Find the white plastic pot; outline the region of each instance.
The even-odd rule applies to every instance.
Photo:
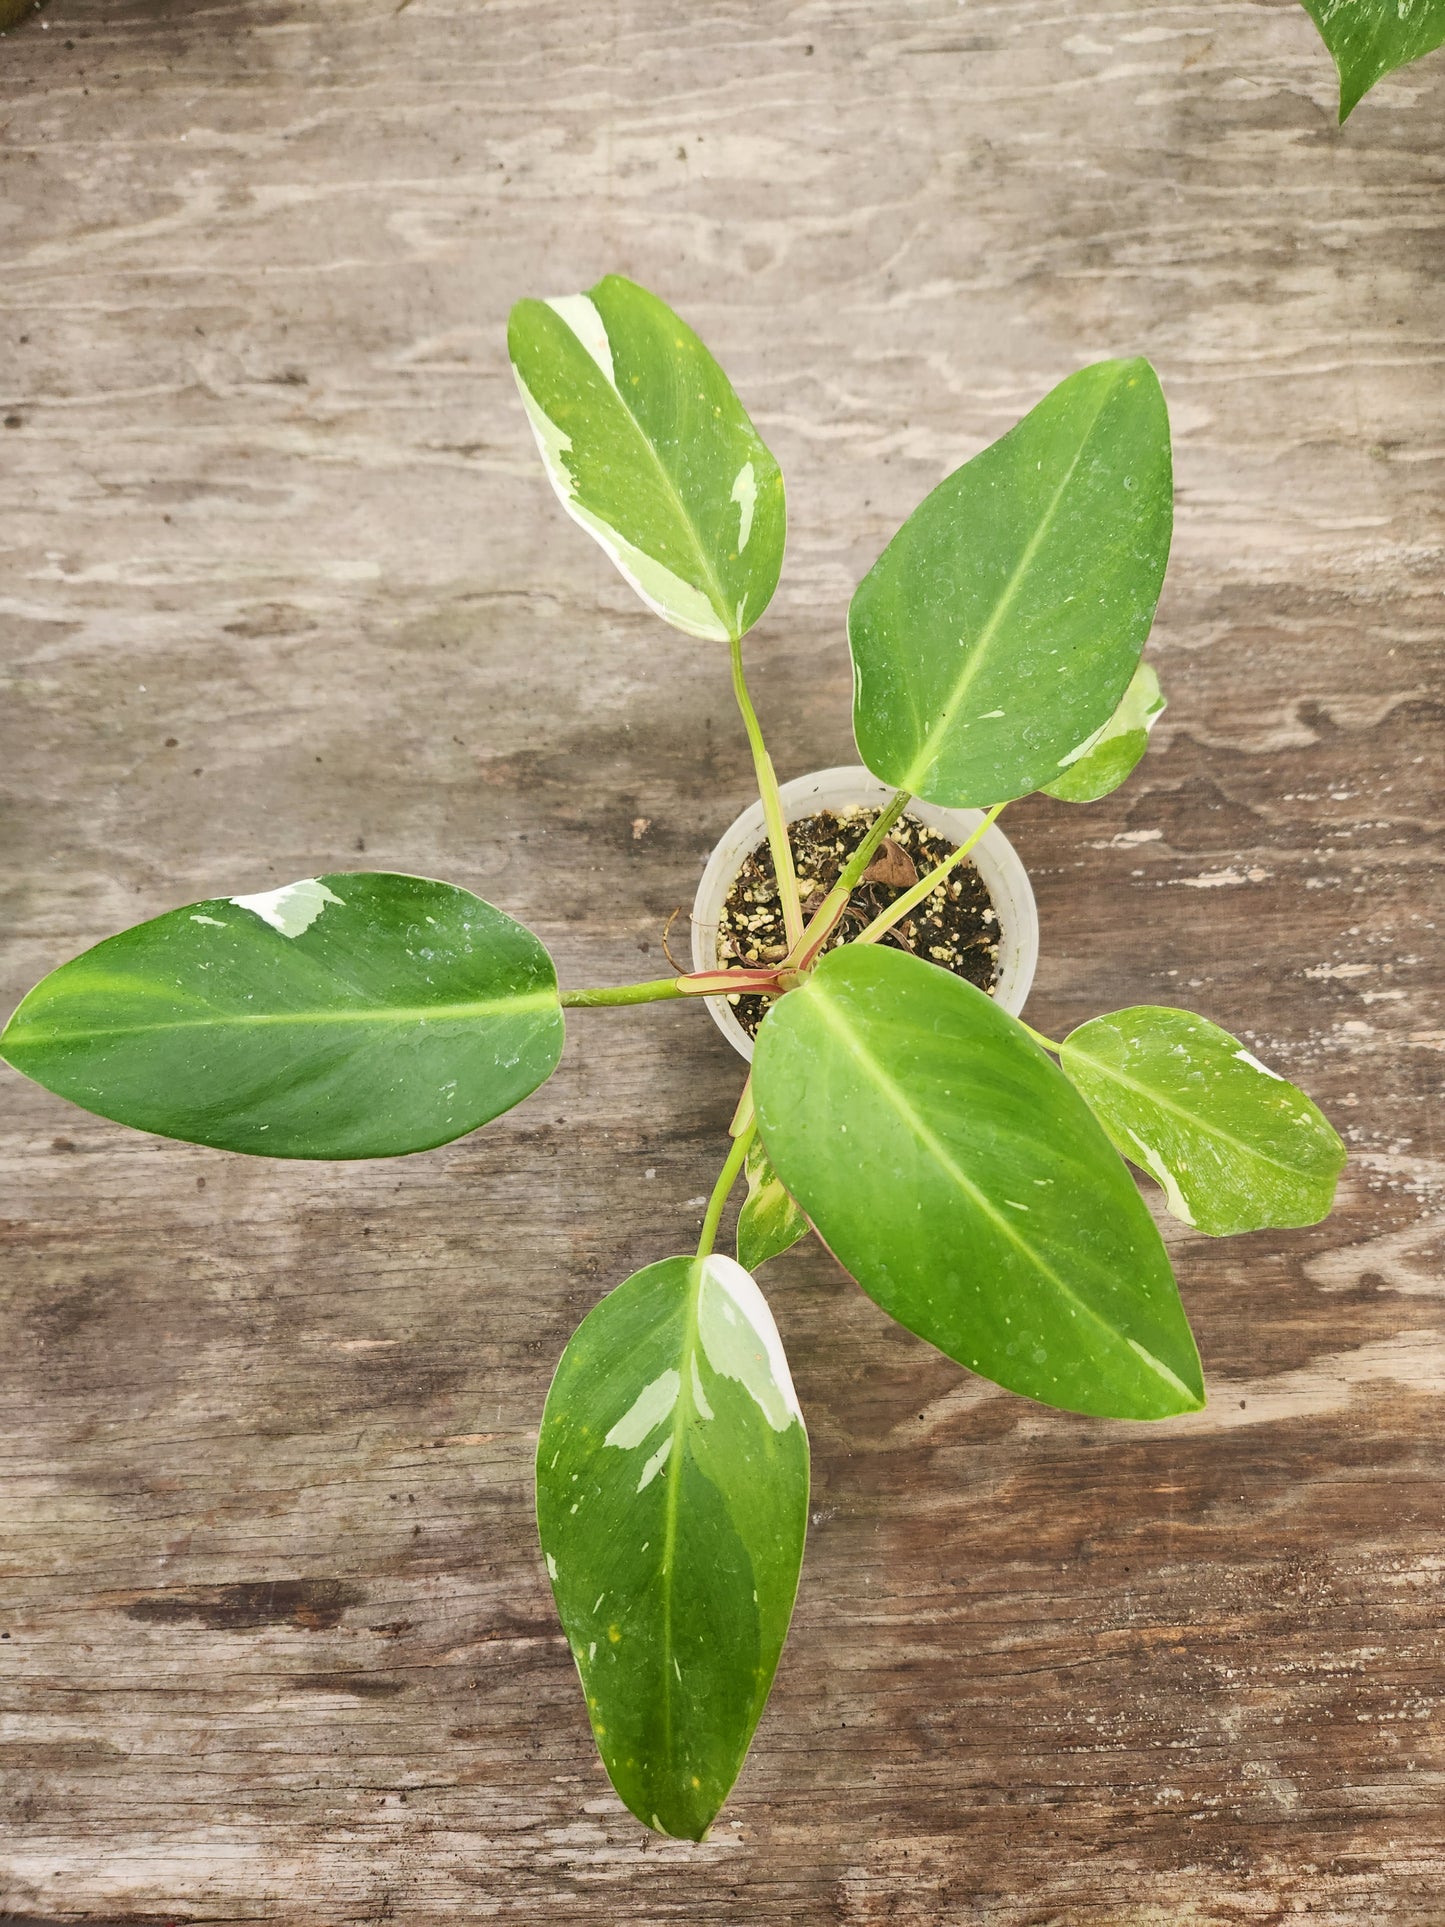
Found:
[[[1022,862],[1002,832],[993,825],[969,854],[992,899],[1000,926],[996,1002],[1014,1016],[1021,1012],[1032,983],[1038,955],[1038,923],[1034,896]],[[739,816],[713,850],[696,893],[691,920],[693,969],[700,972],[719,968],[718,924],[729,891],[747,857],[767,842],[764,815],[760,800]],[[860,806],[876,808],[888,802],[895,792],[863,768],[844,766],[817,772],[780,786],[785,817],[790,824],[825,809],[841,812]],[[983,819],[983,812],[972,809],[948,809],[913,800],[907,813],[956,845],[968,839]],[[706,999],[715,1022],[739,1054],[751,1061],[754,1044],[723,995]]]

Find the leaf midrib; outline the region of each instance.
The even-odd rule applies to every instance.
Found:
[[[674,1591],[673,1574],[676,1556],[683,1454],[686,1449],[687,1430],[694,1413],[693,1373],[699,1334],[700,1299],[706,1260],[699,1258],[688,1261],[689,1292],[680,1357],[680,1384],[672,1415],[671,1444],[664,1472],[667,1481],[664,1505],[664,1528],[662,1568],[663,1672],[664,1727],[668,1760],[675,1763],[677,1754],[674,1732]]]
[[[452,1021],[476,1019],[498,1014],[513,1014],[560,1007],[555,990],[541,990],[510,998],[478,1000],[455,1004],[397,1007],[365,1007],[287,1012],[223,1014],[146,1023],[65,1030],[44,1029],[39,1023],[21,1025],[18,1033],[0,1033],[0,1049],[83,1042],[97,1039],[198,1029],[266,1027],[270,1026],[388,1022],[401,1024],[434,1020]]]
[[[1102,414],[1122,378],[1121,370],[1107,385],[1062,479],[998,598],[991,613],[968,656],[934,727],[928,732],[908,772],[901,780],[901,787],[916,792],[936,761],[940,741],[952,728],[964,698],[978,674],[989,647],[1039,549],[1053,525],[1060,502],[1097,427]]]

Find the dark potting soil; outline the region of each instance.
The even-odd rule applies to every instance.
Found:
[[[973,862],[967,859],[880,942],[918,954],[992,994],[996,986],[999,924],[992,900]],[[828,951],[851,939],[924,874],[946,859],[958,845],[905,814],[883,843],[824,948]],[[788,949],[771,852],[766,842],[748,858],[730,890],[719,919],[719,962],[755,965],[782,961]],[[877,817],[877,811],[862,807],[840,813],[825,811],[791,824],[789,834],[806,917],[817,909]],[[728,999],[747,1034],[755,1037],[770,1000],[756,995],[733,995]]]

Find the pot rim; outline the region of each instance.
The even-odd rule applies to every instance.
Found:
[[[1036,903],[1025,867],[1003,832],[992,824],[970,854],[993,902],[1000,928],[996,1001],[1013,1016],[1022,1012],[1036,970],[1039,934]],[[715,845],[699,883],[690,915],[693,970],[717,969],[718,920],[728,892],[747,856],[766,842],[764,811],[760,799],[739,815]],[[896,791],[862,766],[837,766],[796,778],[780,787],[784,816],[789,824],[822,810],[875,805],[889,800]],[[965,840],[985,818],[977,809],[948,809],[913,798],[906,812],[956,844]],[[744,1059],[751,1062],[754,1045],[723,994],[704,999],[722,1033]]]

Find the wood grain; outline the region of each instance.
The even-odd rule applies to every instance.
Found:
[[[673,298],[721,355],[789,476],[793,537],[782,592],[751,646],[758,699],[784,776],[851,758],[842,620],[850,587],[922,493],[1085,359],[1143,351],[1158,364],[1176,422],[1179,530],[1152,653],[1172,704],[1131,784],[1088,810],[1033,799],[1009,814],[1040,898],[1044,957],[1030,1016],[1047,1031],[1132,1000],[1191,1003],[1309,1086],[1353,1148],[1337,1215],[1318,1229],[1218,1243],[1168,1231],[1213,1388],[1207,1413],[1143,1430],[1052,1415],[969,1379],[887,1322],[810,1242],[767,1273],[815,1443],[814,1524],[794,1633],[754,1753],[711,1841],[696,1848],[644,1836],[601,1777],[533,1539],[529,1455],[552,1363],[583,1311],[632,1268],[686,1246],[721,1154],[739,1069],[701,1010],[577,1013],[562,1070],[531,1102],[475,1139],[398,1164],[279,1166],[144,1139],[5,1081],[0,1554],[0,1909],[41,1921],[673,1923],[1026,1926],[1445,1920],[1440,1065],[1441,248],[1445,70],[1439,58],[1386,81],[1339,131],[1330,61],[1293,0],[896,0],[606,0],[586,11],[544,0],[60,0],[0,46],[0,571],[6,999],[88,942],[169,905],[356,864],[436,873],[478,890],[540,931],[572,984],[656,974],[661,927],[749,790],[722,658],[655,625],[549,500],[503,359],[509,303],[623,270]]]

